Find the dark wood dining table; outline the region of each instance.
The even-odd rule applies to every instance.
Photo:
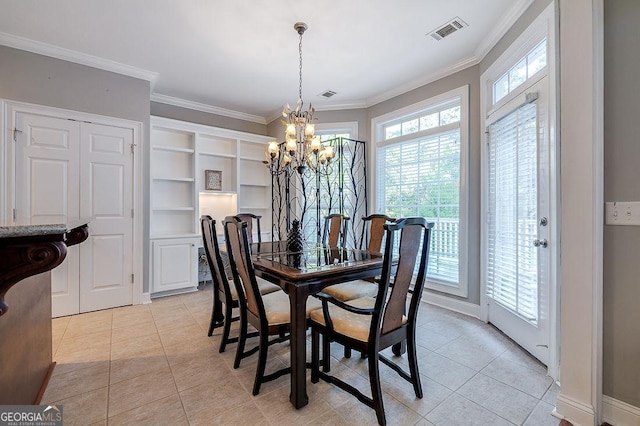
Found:
[[[344,248],[327,248],[315,245],[306,247],[302,252],[287,252],[285,241],[254,243],[252,247],[253,263],[256,275],[279,285],[288,294],[290,302],[291,327],[290,332],[291,382],[290,401],[297,409],[309,404],[306,389],[306,305],[308,296],[318,293],[327,286],[357,279],[369,278],[382,274],[383,257],[380,253]]]

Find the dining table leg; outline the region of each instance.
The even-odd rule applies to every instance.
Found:
[[[308,396],[306,390],[306,305],[308,292],[305,286],[297,286],[293,285],[289,292],[291,321],[290,340],[291,386],[290,401],[296,408],[300,408],[308,404]]]

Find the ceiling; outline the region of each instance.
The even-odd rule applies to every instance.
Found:
[[[533,0],[327,0],[321,1],[299,0],[120,0],[98,1],[76,0],[0,0],[0,44],[44,54],[149,80],[152,87],[152,100],[202,109],[264,123],[276,118],[286,102],[294,106],[298,96],[298,35],[292,26],[302,20],[309,28],[303,38],[303,99],[320,110],[367,107],[479,62]],[[469,25],[438,42],[428,34],[456,17],[460,18]],[[338,94],[328,99],[319,95],[330,89]]]

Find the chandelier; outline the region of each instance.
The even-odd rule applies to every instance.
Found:
[[[335,155],[332,146],[323,146],[319,136],[315,135],[314,123],[312,124],[314,109],[310,103],[308,110],[303,110],[304,104],[302,97],[302,37],[308,26],[302,22],[297,22],[293,27],[299,35],[299,96],[294,110],[287,104],[284,108],[282,114],[283,118],[282,122],[285,127],[285,142],[279,142],[273,141],[269,143],[265,154],[269,168],[273,171],[281,171],[294,167],[301,175],[307,166],[316,171],[324,164],[328,164]]]

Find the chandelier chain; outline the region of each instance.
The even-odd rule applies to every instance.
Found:
[[[303,32],[301,32],[299,38],[299,99],[302,100],[302,42]]]

